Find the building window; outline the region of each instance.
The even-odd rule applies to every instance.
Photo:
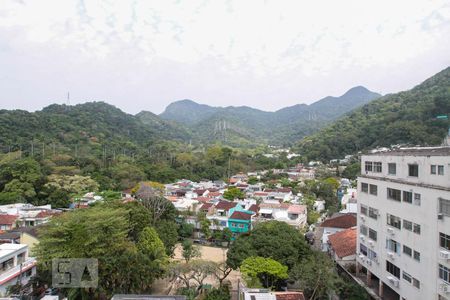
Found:
[[[403,192],[403,202],[406,202],[412,204],[413,197],[413,193],[412,192],[404,191]]]
[[[400,253],[400,244],[394,240],[390,239],[387,239],[386,242],[386,248],[391,251],[396,253]]]
[[[366,215],[367,217],[367,206],[361,204],[360,209],[360,211],[362,215]]]
[[[417,164],[409,164],[408,167],[408,175],[412,177],[418,177],[418,174],[419,168]]]
[[[405,245],[403,245],[403,253],[411,257],[412,255],[412,249],[409,247]]]
[[[414,193],[414,204],[418,206],[422,205],[421,204],[421,194],[417,193]]]
[[[396,175],[396,164],[394,163],[388,163],[388,174],[391,175]]]
[[[364,225],[360,225],[360,234],[365,235],[363,236],[367,236],[368,231],[368,227]]]
[[[373,207],[369,207],[369,217],[370,217],[376,220],[379,214],[379,213],[378,209],[372,208]]]
[[[387,189],[387,198],[392,200],[399,201],[400,203],[401,199],[401,191],[396,189],[388,188]]]
[[[420,262],[420,252],[414,250],[414,256],[413,254],[414,259]]]
[[[377,232],[374,230],[369,228],[369,238],[375,241],[377,241]]]
[[[403,271],[402,273],[403,277],[403,279],[410,283],[412,283],[412,276],[407,273]]]
[[[370,194],[375,195],[377,195],[377,185],[372,185],[371,183],[369,187],[370,193]]]
[[[431,169],[430,172],[433,176],[434,175],[438,172],[436,172],[437,167],[436,169],[437,166],[435,165],[431,165]]]
[[[366,161],[365,164],[365,171],[368,172],[372,172],[373,168],[373,165],[371,161]]]
[[[373,165],[373,172],[381,173],[382,171],[382,163],[380,162],[374,162]]]
[[[441,232],[440,233],[440,247],[445,248],[445,249],[450,250],[450,235],[447,235]]]
[[[420,289],[420,281],[415,278],[413,278],[413,286],[414,286],[419,289]]]
[[[412,231],[413,229],[413,223],[409,221],[404,219],[403,222],[403,228],[407,230]]]
[[[450,216],[450,200],[445,199],[441,198],[439,198],[439,213],[441,213],[447,216]]]
[[[438,175],[444,175],[444,166],[443,165],[439,165],[438,168]]]
[[[386,271],[398,278],[400,279],[400,269],[396,266],[390,262],[388,261],[386,261]]]
[[[414,223],[413,226],[413,232],[417,234],[420,234],[421,232],[421,226],[418,224]]]
[[[366,183],[361,183],[361,192],[367,193],[368,191],[368,184]]]
[[[447,282],[448,283],[450,283],[450,269],[440,264],[439,265],[439,278]]]
[[[396,228],[401,229],[401,220],[400,218],[393,215],[387,214],[387,224]]]
[[[368,249],[368,255],[367,255],[369,259],[376,261],[377,259],[377,253],[370,249]]]
[[[238,227],[240,228],[244,228],[244,225],[243,224],[239,224]]]
[[[364,255],[365,256],[367,256],[367,247],[363,244],[360,243],[360,253]]]

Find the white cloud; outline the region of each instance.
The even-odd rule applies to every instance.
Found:
[[[124,78],[143,88],[143,78],[154,78],[159,82],[175,79],[184,93],[205,98],[210,96],[206,91],[212,90],[216,93],[226,88],[243,89],[227,95],[232,103],[256,100],[245,97],[258,97],[263,90],[269,95],[283,87],[290,98],[298,81],[311,80],[311,84],[317,84],[322,78],[344,72],[353,73],[360,70],[396,68],[434,54],[450,48],[450,4],[444,0],[392,1],[385,0],[379,1],[262,1],[258,0],[234,1],[181,1],[69,0],[65,1],[39,0],[8,1],[0,0],[0,43],[9,50],[0,52],[0,60],[7,60],[11,53],[35,57],[48,65],[50,80],[52,67],[56,74],[60,68],[50,56],[56,54],[64,64],[72,62],[98,70],[99,77],[111,69],[105,66],[116,66],[117,80]],[[24,78],[23,70],[10,65],[10,72]],[[164,98],[171,102],[178,92],[164,91]],[[307,93],[303,97],[322,95],[336,90]],[[257,105],[267,108],[277,107],[269,102]],[[338,77],[334,79],[346,84],[352,81]],[[211,86],[205,87],[199,79],[206,80]],[[80,68],[78,76],[89,75]],[[447,58],[439,57],[440,63],[449,62]],[[185,72],[175,75],[175,70]],[[249,91],[250,86],[257,91]],[[90,94],[86,89],[82,94]]]

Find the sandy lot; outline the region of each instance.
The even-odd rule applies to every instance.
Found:
[[[218,263],[224,262],[226,259],[227,249],[200,245],[196,246],[199,247],[201,252],[201,257],[197,259],[209,260]],[[177,287],[172,285],[167,279],[162,279],[155,282],[153,294],[162,294],[160,295],[174,294]],[[230,281],[232,285],[232,289],[237,289],[237,285],[238,281],[241,277],[240,272],[236,271],[232,271],[228,276],[226,280]],[[174,256],[173,260],[177,261],[182,260],[182,249],[181,244],[178,244],[174,252]],[[208,277],[205,281],[205,283],[212,284],[213,286],[217,286],[217,282],[216,278],[212,277]]]

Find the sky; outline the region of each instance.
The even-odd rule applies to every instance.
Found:
[[[0,1],[0,109],[14,109],[39,110],[52,103],[82,103],[88,101],[105,101],[133,114],[145,109],[159,114],[170,102],[186,99],[215,106],[244,105],[270,111],[301,103],[311,103],[328,95],[339,96],[352,87],[362,85],[373,91],[385,94],[409,89],[450,65],[450,1],[398,0],[355,1],[247,0],[158,1],[144,0],[40,0]]]

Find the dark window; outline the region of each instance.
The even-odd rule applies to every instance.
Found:
[[[419,261],[420,263],[420,252],[414,250],[414,256],[413,256],[415,260]]]
[[[365,255],[366,257],[367,255],[367,247],[363,244],[360,243],[360,250],[361,254]]]
[[[387,198],[392,200],[399,201],[400,203],[401,199],[401,191],[396,189],[388,188],[387,189]]]
[[[394,163],[389,163],[388,166],[388,174],[391,175],[396,175],[396,164]]]
[[[396,228],[401,229],[401,220],[400,218],[393,215],[387,214],[387,224]]]
[[[439,165],[438,168],[438,175],[444,175],[444,166],[443,165]]]
[[[369,238],[375,241],[377,241],[377,232],[374,230],[369,228]]]
[[[408,170],[408,172],[409,176],[414,177],[418,177],[418,171],[419,169],[417,164],[409,164],[408,167],[409,172]]]
[[[450,200],[444,199],[443,198],[439,198],[439,212],[447,216],[450,216]]]
[[[362,215],[367,215],[367,206],[363,205],[360,206],[360,211]]]
[[[369,187],[370,193],[370,194],[375,195],[377,195],[377,185],[372,185],[371,183]]]
[[[412,278],[411,275],[410,275],[407,273],[403,271],[402,276],[403,274],[403,279],[410,283],[412,282]]]
[[[403,245],[403,253],[411,257],[412,255],[412,249],[409,247],[405,245]]]
[[[412,231],[413,229],[413,224],[412,222],[407,220],[403,220],[403,228],[407,230]]]
[[[382,163],[380,162],[374,162],[373,165],[373,172],[381,173],[382,171]]]
[[[373,165],[371,161],[366,161],[365,164],[365,171],[368,172],[372,172],[373,168]]]
[[[386,271],[390,273],[395,276],[395,277],[400,278],[400,269],[396,266],[390,262],[388,261],[386,261]]]
[[[447,282],[448,283],[450,283],[450,269],[440,264],[439,265],[439,278]]]
[[[414,204],[418,206],[422,205],[421,204],[421,194],[417,193],[414,193]]]
[[[419,289],[420,289],[420,281],[415,278],[413,278],[413,286],[414,286]]]
[[[361,183],[361,191],[367,193],[368,191],[368,184],[366,183]]]
[[[445,248],[445,249],[450,250],[450,235],[447,235],[441,232],[440,233],[440,247]]]
[[[421,226],[418,224],[414,223],[413,228],[413,232],[417,234],[420,234],[421,232]]]
[[[378,209],[372,208],[373,207],[369,207],[369,217],[370,217],[376,220],[379,214],[379,213]]]
[[[433,175],[437,174],[436,173],[436,165],[431,165],[430,173]]]
[[[403,192],[403,202],[411,203],[412,205],[413,198],[413,194],[412,192],[404,191]]]

